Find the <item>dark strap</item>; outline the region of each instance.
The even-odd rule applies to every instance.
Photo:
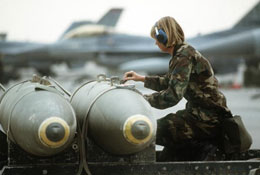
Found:
[[[84,132],[81,131],[81,127],[79,122],[77,119],[78,131],[78,142],[80,154],[80,160],[79,169],[77,175],[81,175],[81,174],[84,168],[87,173],[87,175],[91,175],[91,173],[88,166],[86,159],[86,151],[87,147],[86,149],[85,145]],[[87,119],[85,124],[89,125],[88,124],[88,120]],[[86,135],[86,132],[85,133]]]
[[[80,153],[80,162],[79,169],[77,175],[81,175],[83,168],[87,174],[88,175],[92,175],[89,169],[87,162],[87,157],[86,155],[87,147],[85,147],[85,136],[87,136],[88,126],[88,118],[89,112],[92,107],[98,98],[100,97],[107,92],[116,88],[112,86],[112,87],[108,89],[103,91],[95,97],[91,103],[90,103],[89,107],[86,112],[86,114],[84,118],[82,126],[82,130],[81,131],[81,126],[79,120],[77,120],[78,127],[78,138]]]

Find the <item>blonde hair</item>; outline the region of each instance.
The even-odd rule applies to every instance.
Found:
[[[175,44],[180,44],[184,42],[185,38],[184,33],[181,27],[173,17],[167,16],[162,18],[158,21],[157,21],[155,25],[156,25],[158,29],[161,29],[167,34],[168,40],[166,44],[166,47],[171,47],[177,45]],[[155,36],[155,26],[153,26],[150,34],[152,38],[157,39]]]

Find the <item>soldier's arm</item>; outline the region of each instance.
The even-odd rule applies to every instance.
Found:
[[[167,74],[163,76],[147,76],[145,77],[144,86],[147,88],[157,91],[159,91],[167,89],[168,85],[169,79],[167,75]]]
[[[170,72],[170,78],[168,84],[168,88],[159,92],[154,93],[150,95],[145,95],[145,97],[153,107],[160,109],[164,109],[175,105],[182,99],[187,88],[189,81],[192,68],[192,61],[186,57],[184,56],[178,58],[176,66],[172,72]]]

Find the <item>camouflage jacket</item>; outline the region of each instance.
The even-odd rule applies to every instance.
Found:
[[[226,101],[224,96],[218,89],[218,83],[215,77],[211,66],[207,59],[202,56],[199,52],[192,47],[186,43],[181,44],[176,46],[172,57],[169,63],[169,69],[167,73],[163,76],[146,76],[144,86],[154,90],[158,92],[149,95],[145,95],[145,97],[154,108],[164,109],[176,105],[183,97],[187,100],[186,109],[193,113],[193,114],[198,115],[199,110],[208,110],[221,115],[225,114],[229,115],[231,114],[229,110],[226,105]]]

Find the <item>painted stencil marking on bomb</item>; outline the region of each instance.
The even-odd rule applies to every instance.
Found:
[[[30,120],[33,124],[35,122],[36,118],[35,114],[33,114],[29,117],[29,122]]]

